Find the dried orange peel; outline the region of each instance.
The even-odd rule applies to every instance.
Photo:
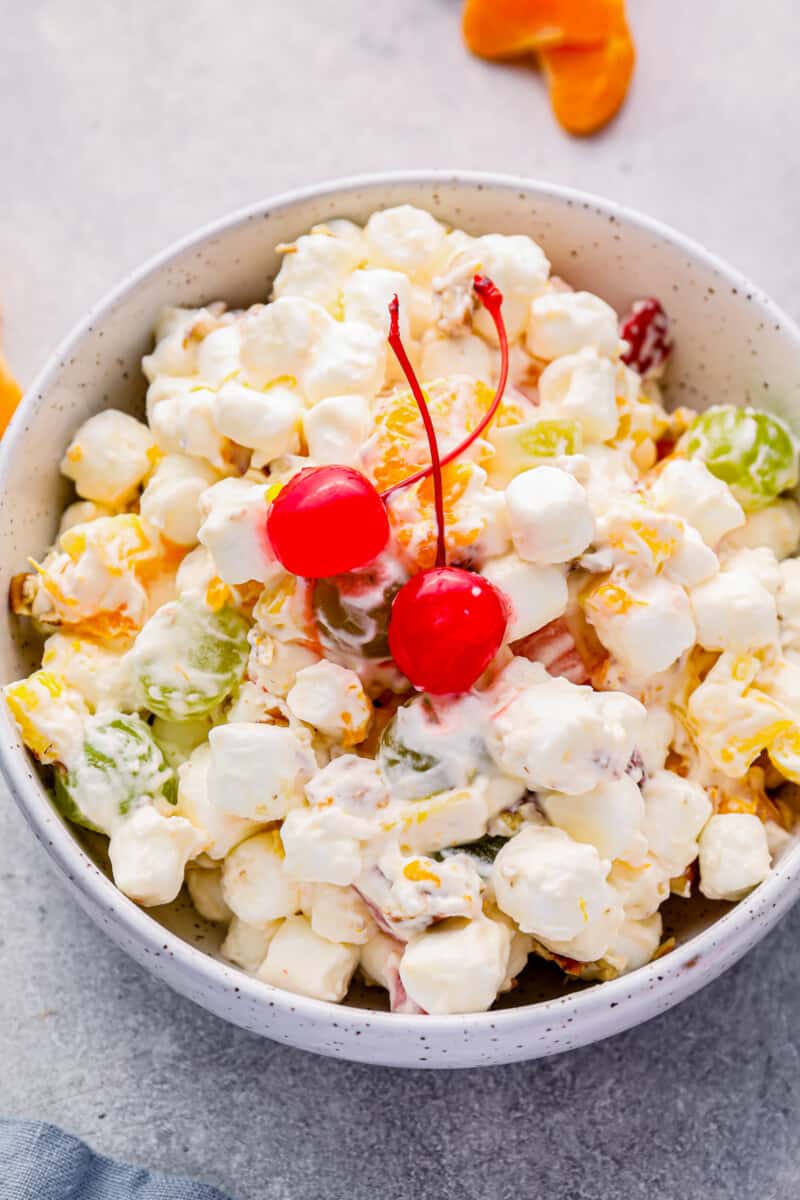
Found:
[[[624,0],[466,0],[463,18],[464,37],[471,52],[486,58],[506,58],[532,53],[539,55],[548,83],[552,106],[561,125],[570,133],[583,135],[595,132],[614,116],[625,98],[634,67],[635,51],[625,15]]]
[[[0,436],[4,432],[17,406],[22,394],[21,389],[8,367],[0,348]]]

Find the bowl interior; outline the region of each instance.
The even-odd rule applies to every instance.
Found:
[[[599,293],[621,312],[639,296],[658,295],[672,318],[677,345],[667,390],[670,404],[702,408],[717,402],[754,403],[774,410],[800,431],[800,335],[770,301],[737,275],[679,236],[611,205],[565,191],[515,180],[424,175],[340,184],[295,195],[245,213],[198,234],[143,269],[98,307],[57,353],[29,393],[6,438],[0,465],[0,590],[6,593],[11,576],[50,544],[69,493],[57,467],[73,430],[90,415],[108,405],[142,413],[145,387],[139,360],[150,349],[155,318],[164,304],[199,305],[221,298],[234,307],[266,300],[279,260],[274,248],[327,219],[346,216],[362,223],[373,210],[401,203],[418,204],[446,222],[472,233],[527,233],[541,243],[557,272],[575,286]],[[4,683],[36,667],[39,646],[26,624],[18,622],[3,606],[0,622],[0,671]],[[220,931],[200,920],[183,894],[173,905],[150,911],[155,921],[208,954],[217,957]],[[708,926],[727,906],[672,899],[664,910],[666,929],[682,943]],[[558,970],[533,959],[518,988],[503,1004],[518,1006],[561,995],[568,986]],[[108,871],[103,841],[70,829],[98,865]],[[350,996],[350,1004],[376,1009],[384,1007],[383,993],[365,989]],[[31,785],[47,796],[37,777]]]

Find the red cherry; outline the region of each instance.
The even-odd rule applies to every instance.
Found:
[[[468,691],[493,659],[503,641],[507,623],[506,607],[497,589],[484,577],[457,567],[443,566],[421,572],[406,583],[394,599],[389,630],[389,645],[396,664],[415,686],[436,695]]]
[[[673,346],[669,319],[660,302],[653,297],[634,302],[629,313],[620,322],[620,335],[630,346],[621,356],[623,362],[637,370],[642,377],[661,368],[671,354]]]
[[[267,519],[267,534],[276,558],[290,573],[309,578],[321,578],[342,574],[366,565],[383,550],[389,540],[389,521],[383,501],[371,482],[357,470],[343,466],[331,465],[306,468],[293,477],[277,496],[270,509]]]

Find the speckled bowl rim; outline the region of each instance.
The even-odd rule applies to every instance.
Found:
[[[401,1027],[417,1037],[422,1029],[432,1039],[439,1033],[495,1031],[497,1038],[552,1016],[554,1023],[574,1022],[575,1045],[609,1036],[632,1026],[675,1004],[712,980],[762,938],[800,895],[800,843],[788,850],[765,881],[737,905],[667,955],[615,980],[596,984],[558,998],[515,1007],[463,1015],[406,1015],[333,1004],[277,989],[215,959],[168,930],[120,892],[90,858],[40,790],[40,783],[3,705],[0,771],[27,823],[72,887],[82,895],[88,912],[106,911],[128,936],[138,942],[152,964],[163,954],[214,989],[240,993],[257,1007],[266,1006],[318,1022],[399,1032]],[[704,247],[665,224],[618,203],[573,188],[500,173],[459,170],[390,171],[342,178],[287,191],[229,214],[176,241],[131,272],[81,319],[51,354],[25,394],[0,445],[0,489],[13,458],[24,448],[27,415],[39,393],[49,387],[77,343],[129,292],[150,275],[163,269],[178,255],[243,224],[309,200],[345,192],[402,184],[437,187],[465,184],[493,190],[508,189],[592,207],[622,224],[635,224],[705,264],[733,287],[749,293],[797,343],[800,361],[800,328],[761,289]],[[579,1020],[607,1012],[601,1028],[581,1039]],[[652,1005],[653,989],[671,982],[677,985],[668,1002],[659,1007]]]

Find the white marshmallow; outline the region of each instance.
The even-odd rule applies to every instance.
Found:
[[[312,405],[327,397],[353,393],[372,398],[382,386],[386,359],[386,339],[382,332],[362,322],[346,321],[333,323],[322,332],[308,367],[302,377],[302,386],[308,400]]]
[[[196,373],[204,383],[216,386],[233,372],[238,371],[240,364],[241,328],[238,323],[229,323],[220,326],[208,333],[198,344],[196,355]]]
[[[476,269],[496,283],[503,295],[503,318],[510,341],[515,341],[527,327],[531,300],[545,287],[551,267],[541,247],[525,234],[489,233],[475,239],[469,250],[477,258]],[[473,318],[474,327],[496,344],[498,342],[493,320],[481,304],[475,311]]]
[[[530,790],[551,790],[574,795],[589,791],[603,781],[623,775],[643,727],[646,714],[643,705],[623,693],[602,693],[568,682],[565,678],[546,678],[546,682],[523,690],[504,705],[492,719],[487,735],[487,746],[497,765],[509,775],[523,780]]]
[[[266,524],[268,509],[265,484],[252,483],[243,478],[226,478],[207,489],[200,498],[200,509],[203,520],[198,532],[198,539],[211,553],[217,573],[224,582],[233,585],[255,580],[266,582],[276,571],[276,564],[266,535]]]
[[[710,899],[734,901],[740,899],[769,875],[771,860],[765,827],[756,815],[744,813],[727,813],[713,816],[701,834],[699,841],[700,891]]]
[[[285,850],[287,869],[293,878],[301,882],[334,884],[340,886],[347,886],[355,882],[362,872],[362,851],[374,835],[373,825],[366,820],[332,805],[328,807],[296,809],[288,814],[281,828],[281,839]]]
[[[566,795],[562,793],[541,793],[539,799],[549,822],[566,832],[576,841],[593,845],[602,858],[612,860],[621,857],[634,866],[642,862],[648,846],[642,832],[645,810],[640,789],[629,776],[624,775],[617,779],[602,782],[589,792],[577,795]]]
[[[310,457],[318,464],[337,464],[356,466],[359,462],[361,449],[370,431],[371,417],[368,401],[361,395],[328,396],[303,414],[303,429]]]
[[[426,381],[462,374],[487,383],[493,376],[492,354],[488,345],[479,336],[466,332],[458,336],[441,336],[433,329],[422,340],[419,377]]]
[[[539,397],[545,410],[552,409],[552,415],[578,421],[587,441],[603,442],[614,437],[618,427],[619,415],[616,399],[616,366],[606,358],[601,357],[593,347],[587,347],[577,353],[558,358],[546,367],[539,379]]]
[[[217,394],[216,423],[221,432],[238,444],[255,450],[254,465],[260,466],[284,455],[297,453],[300,448],[300,433],[303,410],[301,397],[295,389],[287,385],[275,384],[263,392],[249,387],[236,379],[232,379],[224,383]]]
[[[264,961],[271,942],[283,922],[279,919],[262,926],[250,925],[234,915],[230,923],[226,937],[220,948],[222,955],[248,972],[255,973]]]
[[[711,474],[703,463],[695,460],[671,459],[658,474],[650,489],[650,500],[656,508],[683,518],[698,531],[708,545],[713,548],[727,534],[743,525],[745,521],[744,512],[726,484]]]
[[[299,671],[294,684],[287,696],[288,707],[295,716],[328,736],[336,739],[346,746],[354,745],[363,740],[367,733],[372,715],[372,707],[357,673],[327,660],[323,660]]]
[[[527,337],[528,349],[537,357],[550,360],[578,352],[585,347],[592,347],[602,355],[615,356],[619,347],[618,319],[613,309],[597,296],[587,292],[553,292],[535,298],[531,305]]]
[[[670,894],[670,874],[658,860],[649,854],[640,865],[634,867],[623,860],[616,860],[607,879],[622,903],[626,917],[635,920],[643,920],[652,917]]]
[[[596,528],[584,489],[568,472],[547,466],[540,466],[524,472],[511,481],[505,491],[505,495],[513,543],[520,557],[530,562],[549,564],[566,562],[582,553],[592,540]]]
[[[589,924],[599,918],[613,900],[613,894],[606,881],[610,863],[601,859],[593,845],[575,842],[562,830],[545,826],[529,826],[508,841],[495,858],[491,878],[498,906],[515,921],[522,931],[543,939],[565,941],[573,939]]]
[[[334,943],[315,933],[305,917],[294,916],[285,921],[271,942],[265,959],[258,971],[258,976],[262,981],[291,992],[335,1003],[343,1001],[359,960],[358,947]]]
[[[211,747],[205,742],[191,752],[189,758],[178,767],[179,782],[176,814],[186,818],[205,838],[204,852],[210,858],[216,860],[224,858],[233,847],[258,830],[258,824],[223,810],[210,800],[208,792],[208,778],[211,762]]]
[[[151,431],[161,451],[167,454],[184,454],[197,458],[205,459],[219,470],[229,469],[227,454],[229,447],[227,441],[216,426],[216,393],[210,388],[199,386],[191,379],[172,379],[160,377],[147,390],[147,415]]]
[[[409,997],[428,1013],[438,1014],[486,1011],[494,1001],[506,976],[511,944],[511,931],[503,924],[485,917],[469,921],[454,919],[439,924],[409,942],[400,962],[400,978]]]
[[[315,884],[311,886],[310,919],[312,931],[330,941],[358,945],[366,944],[377,933],[377,926],[366,904],[352,887],[344,888],[326,884]]]
[[[179,816],[163,817],[152,805],[146,804],[137,808],[113,831],[109,844],[109,852],[115,884],[126,896],[147,907],[170,903],[176,898],[183,884],[186,863],[204,849],[204,837],[190,822]]]
[[[62,514],[59,524],[58,531],[58,536],[77,525],[87,523],[100,518],[113,515],[113,511],[110,507],[86,500],[84,501],[77,501],[67,507]]]
[[[634,577],[615,572],[610,578],[596,587],[587,597],[585,611],[600,640],[631,679],[643,680],[666,669],[695,643],[695,627],[688,598],[684,589],[662,576]]]
[[[690,595],[698,642],[707,650],[730,650],[739,654],[777,643],[778,638],[777,608],[775,598],[762,584],[756,576],[745,570],[723,569],[717,576],[691,590]]]
[[[333,324],[333,318],[320,306],[298,296],[286,296],[248,314],[244,321],[241,356],[246,381],[259,388],[278,380],[285,383],[297,383],[304,373],[312,352],[323,332]]]
[[[584,924],[581,930],[572,939],[562,939],[542,938],[543,944],[557,954],[582,962],[594,962],[605,959],[607,953],[618,937],[625,918],[623,909],[612,888],[608,887],[606,901],[600,912],[592,919]]]
[[[199,496],[219,479],[217,472],[204,460],[172,454],[164,457],[158,463],[141,496],[140,511],[145,520],[171,542],[183,546],[190,546],[196,543],[198,530],[202,520],[199,507]]]
[[[186,875],[186,886],[194,908],[203,919],[213,923],[228,923],[233,915],[225,901],[222,889],[222,878],[220,868],[187,868]]]
[[[621,973],[627,973],[643,966],[651,961],[661,942],[663,925],[660,913],[655,913],[644,920],[625,919],[612,943],[605,952],[605,959]]]
[[[428,213],[409,205],[402,205],[371,214],[365,229],[368,255],[371,263],[403,272],[412,277],[426,266],[442,245],[445,235],[445,228]]]
[[[563,569],[555,566],[526,562],[513,553],[500,558],[492,559],[483,565],[481,573],[502,592],[508,603],[510,611],[506,640],[513,641],[527,636],[563,614],[567,608],[568,596],[567,583]]]
[[[124,504],[134,493],[156,460],[154,436],[148,427],[127,414],[113,409],[106,409],[89,418],[75,433],[60,464],[61,473],[73,480],[78,494],[85,499],[113,506]]]
[[[712,805],[703,787],[698,783],[667,770],[660,770],[647,779],[642,786],[645,809],[643,829],[651,852],[672,878],[681,875],[698,854],[697,838],[712,813]]]
[[[780,620],[780,633],[782,646],[786,649],[795,650],[800,649],[800,559],[788,559],[780,564],[781,581],[777,594],[777,607]]]
[[[290,810],[303,805],[303,786],[317,767],[312,751],[302,743],[291,729],[281,726],[241,721],[216,726],[210,731],[211,762],[208,777],[208,801],[219,811],[254,820],[269,821],[282,819]]]
[[[410,335],[409,326],[412,298],[411,285],[407,276],[398,271],[376,268],[356,270],[345,282],[342,294],[345,320],[362,322],[374,328],[386,337],[389,331],[389,305],[396,294],[399,302],[399,327],[402,338],[407,341]]]
[[[787,559],[797,553],[800,543],[800,507],[794,499],[782,498],[762,509],[747,514],[744,523],[726,536],[723,550],[766,547],[772,551],[779,560]]]
[[[351,236],[339,237],[320,231],[298,237],[291,247],[286,248],[280,269],[273,285],[273,299],[300,297],[327,308],[333,308],[337,305],[344,282],[356,266],[363,253],[359,238]]]
[[[250,837],[232,850],[225,859],[222,870],[223,897],[233,913],[248,924],[263,926],[276,919],[295,913],[300,907],[300,888],[287,871],[279,832],[273,829]]]

